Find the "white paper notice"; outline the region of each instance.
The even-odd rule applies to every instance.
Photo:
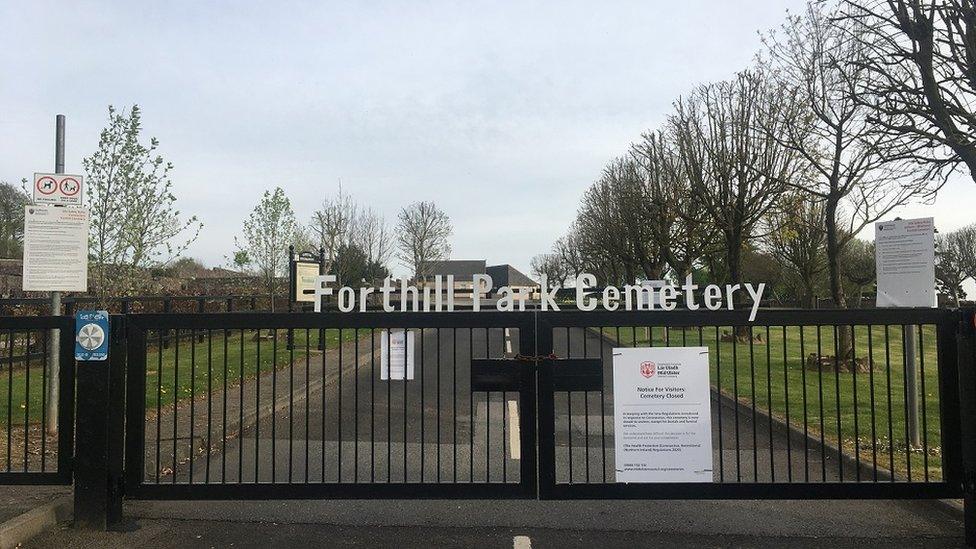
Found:
[[[415,349],[414,340],[414,333],[403,329],[394,329],[389,331],[383,330],[381,336],[381,380],[414,380],[414,353]]]
[[[616,482],[713,482],[713,476],[708,347],[673,347],[669,348],[613,348],[613,374]]]
[[[877,268],[877,307],[936,307],[935,281],[934,226],[934,218],[922,218],[875,223],[876,264]]]
[[[49,205],[27,205],[25,209],[23,277],[23,290],[28,291],[87,291],[89,216],[87,209]]]

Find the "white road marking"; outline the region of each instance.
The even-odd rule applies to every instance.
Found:
[[[507,402],[508,407],[509,427],[509,440],[510,454],[513,460],[520,460],[520,434],[519,427],[518,404],[517,400],[512,399]]]
[[[505,328],[504,331],[506,353],[511,354],[512,352],[512,346],[510,336],[510,332],[509,328]]]
[[[531,549],[531,539],[527,536],[515,536],[513,539],[513,549]]]

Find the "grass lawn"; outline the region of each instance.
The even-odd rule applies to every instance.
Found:
[[[208,391],[208,379],[212,388],[223,388],[225,357],[228,387],[240,383],[242,370],[244,380],[254,378],[257,373],[285,367],[293,360],[303,360],[306,354],[306,346],[314,353],[319,341],[319,330],[296,329],[294,333],[295,345],[294,351],[288,351],[286,343],[286,330],[277,330],[277,340],[272,339],[266,329],[261,332],[265,337],[258,341],[253,330],[245,330],[243,337],[240,330],[229,331],[225,339],[223,330],[213,330],[210,340],[192,342],[190,330],[181,330],[178,348],[174,339],[168,347],[160,351],[156,334],[149,334],[147,356],[147,379],[146,404],[148,409],[169,405],[177,398],[181,400]],[[24,424],[25,412],[29,423],[39,423],[42,418],[43,386],[41,360],[33,360],[31,368],[11,370],[0,360],[0,428],[5,428],[11,415],[15,426]],[[325,330],[326,349],[335,349],[339,340],[339,330]],[[356,335],[353,329],[342,330],[342,341],[353,341]],[[260,350],[260,368],[258,362],[259,346]],[[25,397],[29,391],[29,405]],[[369,333],[361,330],[360,335]]]
[[[680,328],[604,328],[606,334],[624,346],[661,346],[702,345],[710,348],[710,382],[724,393],[760,410],[770,411],[772,415],[836,446],[840,440],[846,454],[860,456],[863,463],[873,464],[876,453],[879,468],[894,469],[900,480],[907,478],[910,470],[912,480],[924,480],[926,470],[930,479],[941,479],[941,439],[937,347],[935,328],[927,325],[920,330],[922,354],[917,352],[921,438],[927,454],[920,448],[909,450],[906,435],[905,374],[901,326],[872,326],[870,336],[870,354],[868,327],[859,325],[853,330],[856,356],[863,358],[871,371],[865,372],[838,371],[832,358],[835,354],[835,329],[827,325],[819,329],[820,355],[832,357],[823,370],[804,368],[803,357],[818,353],[818,327],[810,326],[802,328],[794,327],[754,328],[753,336],[762,336],[763,341],[743,342],[722,341],[722,334],[734,332],[730,327],[716,329]],[[802,459],[803,448],[793,447],[793,459]],[[759,419],[758,438],[767,433]],[[751,431],[739,436],[752,438]]]

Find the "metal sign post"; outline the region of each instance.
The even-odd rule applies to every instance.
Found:
[[[58,427],[58,396],[60,361],[59,353],[60,347],[60,332],[52,329],[49,334],[49,362],[48,366],[49,370],[47,393],[47,400],[50,408],[47,413],[48,423],[46,427],[47,432],[53,434],[57,433]],[[57,114],[56,119],[55,170],[55,174],[64,174],[65,134],[65,118],[64,114]],[[62,312],[60,291],[52,291],[51,296],[51,315],[60,316]]]

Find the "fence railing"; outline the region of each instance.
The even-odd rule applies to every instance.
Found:
[[[52,332],[60,335],[59,353],[64,357],[73,357],[73,319],[66,317],[0,317],[0,484],[35,484],[70,483],[74,425],[74,362],[71,358],[61,361],[60,367],[54,367],[48,359]]]
[[[137,296],[110,298],[105,306],[110,313],[117,314],[140,313],[172,313],[264,311],[271,311],[270,297],[266,295],[200,295],[196,296]],[[0,315],[30,316],[51,314],[50,300],[46,298],[0,298]],[[101,308],[103,305],[98,298],[90,296],[69,296],[62,299],[63,313],[70,316],[77,310],[88,308]],[[279,297],[275,299],[276,309],[287,310],[287,297]]]

